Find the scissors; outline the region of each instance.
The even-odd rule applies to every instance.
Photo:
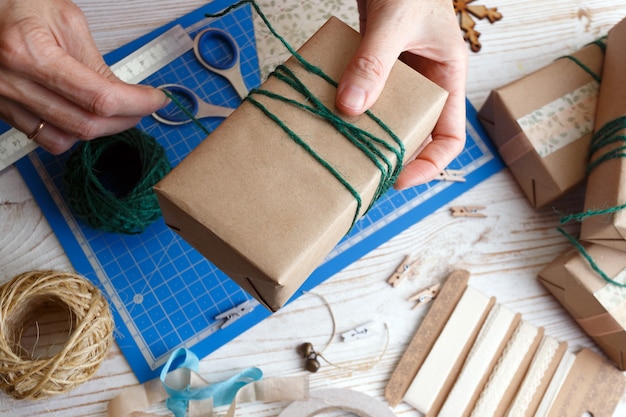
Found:
[[[156,111],[151,115],[159,122],[170,125],[181,125],[192,121],[192,116],[197,119],[212,117],[217,117],[226,118],[236,109],[211,104],[203,100],[189,88],[178,84],[163,84],[157,88],[167,91],[173,97],[172,102],[165,107]]]
[[[213,72],[226,78],[231,84],[242,99],[248,95],[249,90],[246,86],[241,72],[240,63],[240,49],[232,35],[227,32],[220,29],[212,28],[207,28],[197,34],[194,40],[194,53],[197,59],[204,67]],[[210,55],[212,50],[215,50],[215,42],[219,42],[222,46],[230,50],[227,56],[231,57],[226,62],[223,57],[214,57]]]

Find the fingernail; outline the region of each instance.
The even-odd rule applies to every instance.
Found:
[[[349,108],[356,110],[362,110],[364,106],[366,98],[366,91],[361,88],[353,86],[347,86],[342,92],[342,97],[341,101],[343,105]]]

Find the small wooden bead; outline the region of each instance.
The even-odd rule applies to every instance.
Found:
[[[307,359],[305,363],[305,367],[308,371],[312,373],[316,373],[319,369],[321,365],[319,361],[314,357]]]
[[[315,352],[313,346],[311,343],[307,342],[302,344],[298,347],[298,352],[303,356],[301,357],[307,358],[311,356],[311,355],[316,353]]]

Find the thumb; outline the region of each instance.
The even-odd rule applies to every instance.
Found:
[[[357,50],[346,67],[338,84],[336,100],[336,106],[341,113],[350,116],[358,116],[367,110],[373,105],[380,95],[391,70],[401,51],[397,41],[395,43],[390,29],[384,30],[368,23],[367,29]]]

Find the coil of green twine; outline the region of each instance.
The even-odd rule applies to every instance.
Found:
[[[96,229],[113,233],[136,234],[142,233],[148,226],[161,217],[160,207],[152,187],[172,169],[164,149],[153,137],[135,128],[117,134],[83,142],[79,144],[68,160],[64,177],[64,191],[66,199],[75,216]]]

